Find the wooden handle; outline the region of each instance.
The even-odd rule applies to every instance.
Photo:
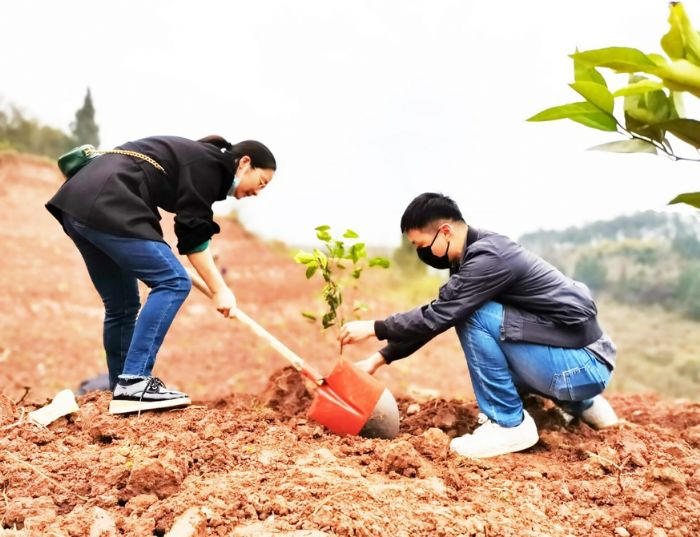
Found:
[[[241,321],[257,335],[268,342],[278,353],[292,364],[295,369],[306,376],[320,386],[324,383],[323,376],[282,343],[274,336],[241,310],[237,307],[236,312],[236,316],[231,318],[233,320],[237,319]],[[194,286],[202,292],[209,298],[213,298],[213,294],[204,280],[196,273],[190,269],[186,269],[191,279]]]

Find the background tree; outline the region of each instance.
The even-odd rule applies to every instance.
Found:
[[[0,150],[12,150],[55,158],[67,151],[75,145],[72,137],[60,130],[41,124],[35,120],[28,117],[15,106],[0,103]]]
[[[660,152],[676,160],[699,160],[697,152],[700,147],[700,121],[684,117],[682,98],[684,92],[700,98],[700,35],[693,28],[681,2],[670,2],[670,29],[661,39],[661,45],[667,56],[655,53],[647,54],[637,49],[628,47],[611,47],[580,52],[571,55],[574,66],[574,81],[570,86],[586,100],[546,109],[532,117],[528,121],[545,121],[561,119],[570,119],[591,128],[620,133],[626,136],[626,140],[603,144],[593,149],[625,153],[639,152],[656,153]],[[628,84],[614,91],[609,90],[606,78],[596,69],[600,67],[629,75]],[[670,203],[684,203],[700,208],[700,191],[677,195]],[[694,158],[679,156],[672,146],[670,136],[695,148]],[[622,122],[615,115],[615,99],[622,99]]]
[[[77,145],[90,144],[96,147],[99,147],[99,128],[95,120],[95,111],[90,90],[88,87],[83,106],[75,113],[75,121],[71,124],[71,128],[73,136]]]
[[[607,269],[601,261],[598,256],[588,255],[581,256],[575,265],[573,279],[584,282],[591,290],[596,291],[602,290],[605,287],[607,274]]]

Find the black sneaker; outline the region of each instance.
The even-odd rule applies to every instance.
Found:
[[[113,393],[113,397],[109,407],[109,414],[122,414],[169,408],[181,408],[191,404],[189,397],[184,393],[167,389],[163,382],[157,377],[136,377],[127,379],[119,378]]]

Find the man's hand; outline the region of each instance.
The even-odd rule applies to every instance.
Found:
[[[227,318],[231,318],[236,316],[236,299],[234,294],[228,287],[224,287],[222,290],[216,293],[212,297],[216,305],[216,309]]]
[[[356,361],[354,365],[371,375],[373,375],[381,366],[386,365],[384,358],[381,353],[377,352],[368,358],[357,362]]]
[[[374,321],[352,321],[345,324],[341,329],[338,338],[342,345],[352,344],[363,340],[375,335],[374,328]]]

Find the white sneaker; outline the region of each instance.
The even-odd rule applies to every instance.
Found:
[[[618,418],[615,412],[607,400],[602,395],[598,395],[593,398],[593,405],[581,413],[581,419],[595,429],[600,429],[612,426],[618,423]]]
[[[467,434],[452,440],[450,444],[450,449],[460,455],[473,458],[486,458],[523,450],[535,445],[539,438],[537,428],[533,420],[525,410],[523,422],[515,427],[503,427],[491,421],[483,414],[479,414],[479,425],[472,434]]]

